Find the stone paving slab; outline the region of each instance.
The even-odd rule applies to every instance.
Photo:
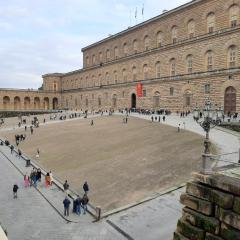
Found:
[[[179,202],[179,200],[181,193],[185,192],[185,187],[184,187],[167,194],[166,194],[151,201],[142,204],[107,218],[110,221],[121,229],[129,235],[132,239],[143,240],[147,239],[150,240],[172,240],[174,232],[176,228],[177,220],[181,217],[182,211],[182,206]]]

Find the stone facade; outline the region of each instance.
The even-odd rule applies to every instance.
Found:
[[[187,184],[186,193],[182,194],[180,201],[184,205],[182,217],[178,222],[176,231],[174,234],[174,240],[240,240],[240,234],[240,182],[239,178],[232,177],[224,174],[203,175],[195,172],[194,177],[194,181]]]
[[[117,109],[134,107],[139,108],[158,109],[162,108],[174,111],[191,110],[197,106],[203,106],[207,98],[218,105],[224,107],[225,112],[240,112],[240,24],[240,0],[195,0],[135,26],[100,41],[82,49],[83,55],[83,69],[63,74],[47,74],[43,76],[43,90],[57,93],[58,108],[90,110],[107,109],[112,108]],[[136,88],[138,83],[142,84],[143,90],[143,97],[137,97]],[[2,90],[0,96],[3,102]],[[0,108],[5,104],[0,104]]]

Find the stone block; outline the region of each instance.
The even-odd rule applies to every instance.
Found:
[[[177,226],[177,231],[184,236],[192,240],[204,240],[205,236],[205,234],[204,230],[198,228],[193,226],[186,222],[182,220],[179,220]]]
[[[210,175],[206,175],[199,173],[193,173],[194,180],[202,183],[214,188],[219,188],[217,189],[223,190],[234,195],[236,195],[240,196],[240,179],[234,178],[223,174],[217,173]]]
[[[240,197],[235,197],[234,201],[233,210],[235,212],[239,214],[240,214]]]
[[[213,217],[209,217],[199,213],[195,211],[185,207],[183,210],[183,220],[191,224],[192,225],[202,229],[210,233],[217,234],[219,233],[220,224],[219,220],[218,220]]]
[[[205,240],[224,240],[220,237],[209,233],[206,233],[206,235]]]
[[[233,207],[234,197],[233,195],[216,190],[212,190],[211,193],[211,201],[216,204],[225,209],[231,209]]]
[[[186,187],[186,191],[188,194],[202,199],[209,200],[211,199],[211,188],[208,187],[200,184],[198,183],[193,182],[189,182]]]
[[[220,208],[220,220],[229,225],[239,230],[240,230],[240,215],[237,214],[231,211]]]
[[[231,227],[226,224],[222,223],[221,226],[220,235],[221,235],[223,239],[228,240],[240,240],[240,231],[237,230]]]
[[[174,232],[174,236],[173,240],[189,240],[189,239],[185,237],[181,234],[177,232]]]
[[[181,203],[191,209],[196,210],[196,211],[204,214],[209,216],[213,214],[214,212],[213,204],[211,202],[194,197],[184,193],[184,194],[181,195],[180,200]]]

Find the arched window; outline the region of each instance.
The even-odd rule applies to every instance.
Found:
[[[133,66],[132,69],[132,73],[133,81],[136,81],[137,79],[137,70],[136,66]]]
[[[146,50],[146,51],[150,49],[150,40],[148,36],[146,35],[144,38],[144,50]]]
[[[160,74],[161,71],[160,66],[160,62],[158,62],[160,61],[156,62],[155,66],[156,78],[160,78],[161,76],[161,72]]]
[[[99,61],[101,64],[103,60],[103,56],[102,52],[99,52]]]
[[[122,70],[123,82],[127,82],[127,73],[125,68]]]
[[[230,68],[232,67],[236,67],[237,63],[237,47],[234,45],[233,45],[229,47],[228,52],[228,64]]]
[[[98,78],[99,86],[103,85],[102,84],[102,75],[100,74],[99,73]]]
[[[163,40],[163,33],[160,31],[159,31],[156,36],[156,44],[157,48],[162,46]]]
[[[110,61],[110,50],[108,48],[106,51],[106,61]]]
[[[102,103],[101,102],[101,96],[99,96],[98,99],[98,107],[100,108]]]
[[[206,52],[206,67],[207,71],[212,71],[213,69],[213,52],[210,50]]]
[[[114,71],[114,82],[117,83],[118,81],[118,76],[117,71]]]
[[[191,19],[188,23],[188,36],[189,38],[193,38],[195,34],[195,23],[193,19]]]
[[[154,93],[153,100],[153,108],[158,108],[160,105],[160,94],[158,91]]]
[[[105,84],[108,85],[110,80],[110,76],[108,72],[106,72],[105,77]]]
[[[136,38],[133,42],[133,50],[135,54],[138,52],[138,44]]]
[[[125,57],[126,55],[127,57],[128,53],[127,43],[124,43],[123,46],[123,53]]]
[[[236,27],[238,25],[239,15],[239,6],[235,4],[233,4],[229,9],[229,14],[230,26],[232,27]]]
[[[193,72],[193,56],[192,55],[188,55],[186,58],[186,65],[187,73],[190,74]]]
[[[88,67],[89,63],[89,58],[90,57],[86,56],[86,64]]]
[[[148,66],[146,63],[143,67],[143,79],[146,80],[148,79]]]
[[[118,53],[118,47],[115,47],[114,50],[114,58],[117,59],[119,54]]]
[[[94,54],[92,57],[92,64],[95,65],[96,63],[96,56]]]
[[[176,62],[175,58],[172,58],[170,61],[169,68],[170,66],[170,76],[175,76],[176,74]]]
[[[215,14],[212,12],[210,12],[207,16],[207,32],[209,33],[213,33],[215,30]]]
[[[93,75],[92,78],[92,86],[96,86],[96,82],[95,75]]]
[[[177,26],[173,26],[171,30],[172,38],[172,42],[175,43],[177,42]]]

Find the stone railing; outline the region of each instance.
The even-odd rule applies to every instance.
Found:
[[[186,187],[186,193],[183,193],[180,198],[180,202],[185,206],[183,209],[182,218],[178,220],[177,229],[174,234],[173,240],[240,240],[240,175],[230,175],[225,173],[216,173],[212,175],[205,175],[198,173],[194,173],[194,181],[188,183]]]

